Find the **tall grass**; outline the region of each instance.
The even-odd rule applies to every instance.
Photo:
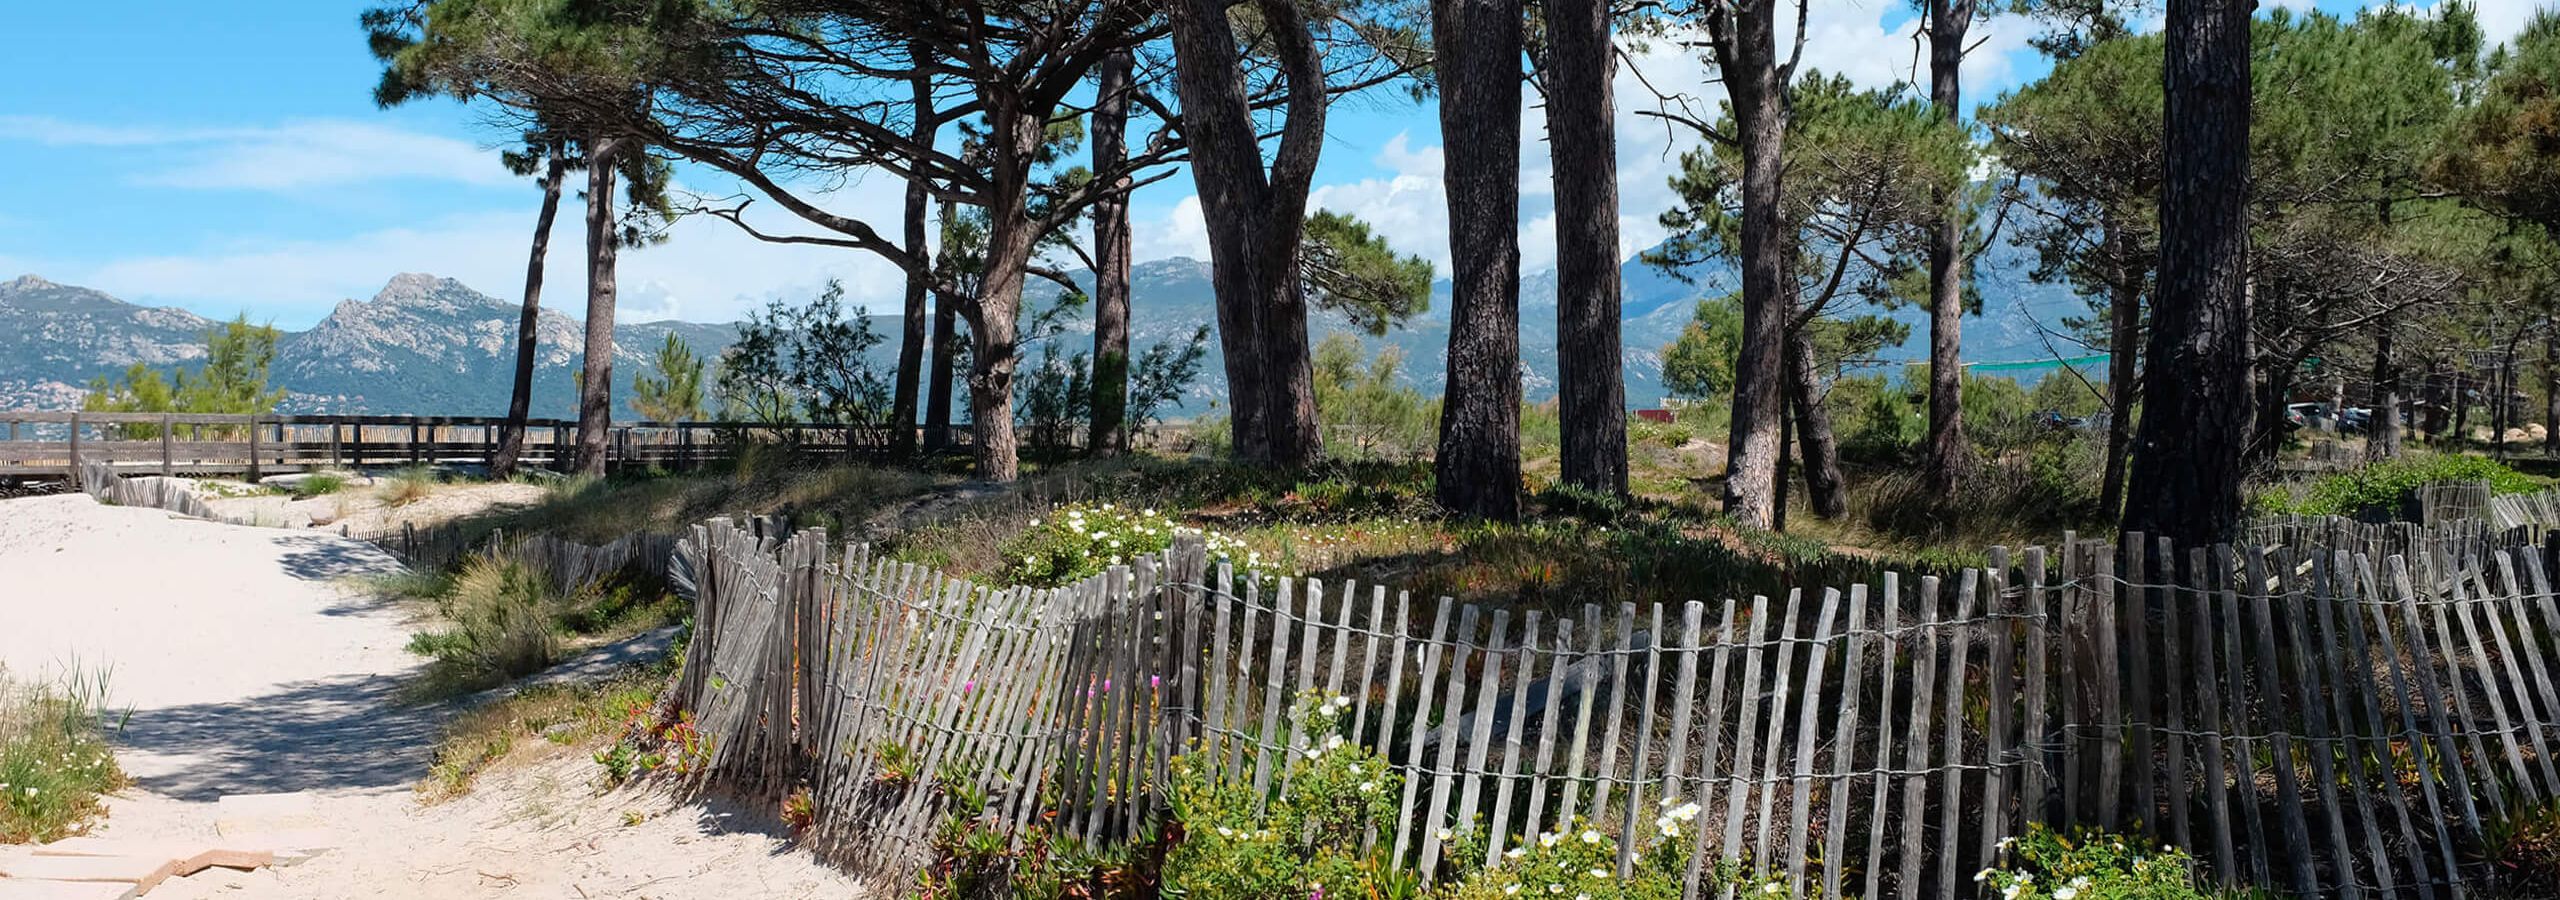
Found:
[[[100,798],[126,784],[106,739],[123,722],[105,711],[107,673],[75,673],[53,684],[17,681],[0,668],[0,843],[48,842],[83,831],[104,810]]]
[[[386,507],[401,507],[425,499],[433,490],[440,478],[430,466],[412,466],[400,470],[387,477],[377,490],[377,497]]]
[[[490,687],[545,669],[559,658],[562,646],[554,618],[565,605],[544,575],[522,561],[483,554],[466,562],[438,604],[448,626],[414,634],[408,649],[433,659],[417,692],[423,696],[443,696]]]

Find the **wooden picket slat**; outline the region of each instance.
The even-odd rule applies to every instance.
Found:
[[[1859,735],[1861,707],[1866,681],[1862,650],[1875,639],[1866,630],[1867,585],[1851,585],[1844,658],[1839,717],[1833,739],[1833,753],[1829,788],[1830,804],[1824,828],[1823,880],[1821,897],[1841,898],[1847,855],[1850,807],[1855,778],[1851,771],[1854,764],[1856,739]]]
[[[1738,860],[1744,836],[1743,817],[1758,775],[1752,766],[1758,731],[1764,648],[1762,643],[1769,619],[1769,603],[1766,595],[1754,596],[1749,622],[1749,633],[1744,644],[1744,667],[1738,703],[1740,720],[1735,730],[1735,748],[1732,765],[1718,771],[1732,773],[1726,776],[1726,810],[1721,832],[1721,860]]]
[[[1460,791],[1461,797],[1453,828],[1463,832],[1475,830],[1491,747],[1496,706],[1502,681],[1501,675],[1510,618],[1509,610],[1495,610],[1481,655],[1481,680],[1476,690],[1475,712],[1469,717],[1472,727],[1461,736],[1468,740]]]
[[[1658,691],[1648,684],[1641,689],[1641,710],[1635,735],[1636,743],[1621,819],[1621,834],[1630,836],[1639,834],[1638,824],[1643,813],[1647,772],[1653,761],[1650,750],[1657,709]],[[1648,683],[1659,679],[1661,671],[1661,646],[1664,623],[1661,604],[1650,606],[1649,638],[1646,642],[1644,670]],[[1632,872],[1635,841],[1631,838],[1619,841],[1619,852],[1616,864],[1618,878],[1627,878]],[[1606,812],[1603,808],[1595,806],[1595,812]]]
[[[1499,864],[1509,834],[1510,817],[1516,785],[1520,778],[1523,759],[1523,731],[1528,712],[1527,704],[1535,675],[1542,615],[1540,610],[1530,610],[1525,614],[1521,643],[1516,652],[1517,660],[1513,667],[1515,675],[1502,745],[1502,758],[1497,776],[1496,797],[1486,838],[1487,848],[1484,865],[1490,866]]]
[[[1427,814],[1421,824],[1423,832],[1419,867],[1426,882],[1436,875],[1444,846],[1443,833],[1453,830],[1446,823],[1457,785],[1456,770],[1461,742],[1459,729],[1466,710],[1467,680],[1465,676],[1471,658],[1479,646],[1476,642],[1476,626],[1480,611],[1475,604],[1466,604],[1461,609],[1458,628],[1449,656],[1441,718],[1434,737],[1437,754],[1431,770],[1432,789]]]
[[[1876,714],[1877,727],[1872,766],[1876,773],[1870,780],[1870,808],[1863,871],[1866,877],[1861,896],[1866,900],[1876,900],[1883,886],[1888,807],[1891,795],[1893,759],[1892,744],[1895,690],[1901,661],[1911,656],[1897,653],[1902,646],[1900,574],[1889,571],[1884,574],[1880,622],[1883,638],[1879,647],[1878,662],[1881,673]],[[2031,571],[2041,574],[2041,551],[2030,550]]]
[[[2244,578],[2252,594],[2264,589],[2261,579],[2239,575],[2231,547],[2216,546],[2215,572],[2221,577],[2223,668],[2227,688],[2220,701],[2226,706],[2228,726],[2235,729],[2235,776],[2232,781],[2234,797],[2247,838],[2248,862],[2253,883],[2270,884],[2271,853],[2261,815],[2251,738],[2249,734],[2254,723],[2246,685],[2247,656],[2241,652],[2243,625],[2243,600],[2239,588]]]
[[[1543,710],[1536,753],[1532,769],[1534,776],[1530,781],[1525,818],[1520,832],[1524,843],[1544,832],[1546,803],[1555,769],[1556,736],[1564,703],[1562,695],[1571,666],[1570,649],[1573,645],[1574,621],[1565,617],[1555,622],[1555,634],[1548,657]]]
[[[1434,689],[1439,683],[1438,675],[1449,655],[1448,632],[1454,600],[1444,596],[1438,602],[1429,639],[1420,655],[1421,681],[1402,766],[1406,775],[1397,820],[1396,838],[1390,858],[1400,864],[1407,860],[1414,828],[1416,798],[1422,782],[1422,757],[1426,747],[1425,737],[1430,726]]]
[[[2168,538],[2158,538],[2157,566],[2152,577],[2160,583],[2158,608],[2162,624],[2160,635],[2163,692],[2162,711],[2166,729],[2167,801],[2169,836],[2176,847],[2196,848],[2191,818],[2192,800],[2188,770],[2190,759],[2186,709],[2188,680],[2181,612],[2187,592],[2179,587],[2202,588],[2202,582],[2195,580],[2201,573],[2190,567],[2185,581],[2178,579],[2178,554]]]
[[[1965,700],[1968,686],[1967,662],[1974,632],[1978,630],[1975,620],[1980,570],[1967,569],[1960,580],[1954,626],[1946,632],[1951,643],[1948,666],[1944,673],[1946,687],[1944,712],[1940,835],[1937,847],[1938,873],[1938,896],[1943,900],[1954,899],[1960,876],[1975,870],[1961,864],[1958,850],[1964,791]]]
[[[1807,830],[1809,826],[1818,714],[1833,625],[1839,604],[1839,594],[1836,589],[1826,589],[1817,620],[1800,693],[1801,705],[1793,754],[1795,760],[1788,838],[1788,882],[1790,895],[1802,895],[1807,853]]]
[[[1902,841],[1899,877],[1895,883],[1895,897],[1916,897],[1923,891],[1921,881],[1926,827],[1924,800],[1930,756],[1931,698],[1937,697],[1937,656],[1944,636],[1937,626],[1939,578],[1924,575],[1919,589],[1917,622],[1913,640],[1913,672],[1904,764],[1902,813],[1899,822]]]

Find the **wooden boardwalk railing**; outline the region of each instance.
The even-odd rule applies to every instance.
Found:
[[[2324,896],[2448,896],[2479,867],[2468,852],[2501,817],[2560,797],[2560,694],[2551,677],[2560,625],[2545,552],[2527,546],[2451,557],[2431,575],[2348,546],[2178,548],[2130,534],[2119,545],[2066,540],[2060,552],[1992,550],[1982,570],[1725,601],[1548,612],[1423,600],[1387,588],[1235,573],[1191,543],[1064,589],[993,589],[827,543],[823,532],[757,533],[715,520],[680,542],[673,571],[697,602],[697,633],[677,696],[712,748],[702,778],[752,790],[814,789],[818,837],[854,863],[899,878],[921,865],[937,811],[931,780],[963,772],[989,789],[988,816],[1016,827],[1035,823],[1105,842],[1135,834],[1164,814],[1165,771],[1179,753],[1232,783],[1270,792],[1298,741],[1281,711],[1304,690],[1349,695],[1344,738],[1376,750],[1406,778],[1399,825],[1375,840],[1398,864],[1423,873],[1482,862],[1577,817],[1634,835],[1670,800],[1699,804],[1694,858],[1739,860],[1831,897],[1959,897],[2005,838],[2035,822],[2106,827],[2191,849],[2215,879]],[[1478,858],[1451,861],[1441,829],[1472,833]]]
[[[100,463],[122,471],[168,475],[239,474],[251,477],[297,471],[425,464],[481,465],[494,455],[505,420],[501,417],[337,415],[245,415],[23,411],[0,411],[0,478],[72,478],[83,463]],[[731,457],[749,443],[787,444],[799,452],[823,457],[864,458],[885,453],[892,431],[876,426],[822,423],[763,426],[740,422],[616,422],[607,443],[608,468],[688,468]],[[529,467],[565,470],[574,458],[577,423],[571,420],[529,419],[521,461]],[[967,428],[952,429],[952,446],[967,446]]]

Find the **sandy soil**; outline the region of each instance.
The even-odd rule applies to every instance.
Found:
[[[397,563],[375,547],[322,532],[216,524],[139,508],[103,507],[77,494],[0,501],[0,665],[20,675],[109,668],[113,703],[133,709],[118,754],[137,785],[113,799],[101,835],[148,838],[211,833],[225,795],[301,792],[338,848],[293,870],[248,874],[212,872],[164,885],[150,897],[613,897],[854,896],[856,884],[720,810],[629,791],[599,795],[590,784],[596,765],[573,751],[526,769],[489,774],[469,798],[426,808],[416,804],[410,787],[424,774],[445,709],[395,706],[391,699],[419,661],[403,649],[420,611],[382,600],[365,588],[365,576],[397,571]]]
[[[218,513],[241,521],[286,528],[315,527],[335,533],[342,529],[357,535],[388,533],[407,523],[424,527],[495,510],[531,506],[543,500],[546,489],[542,485],[509,482],[438,484],[424,498],[395,507],[384,504],[379,479],[371,483],[353,483],[337,493],[306,498],[256,493],[246,486],[214,486],[216,492],[228,487],[241,495],[208,497],[208,504]]]
[[[341,847],[295,867],[253,872],[212,870],[166,884],[149,895],[150,900],[209,900],[215,898],[330,900],[362,896],[459,900],[487,898],[703,898],[848,898],[866,896],[862,884],[797,852],[762,818],[714,804],[680,803],[652,788],[599,791],[593,785],[594,763],[565,750],[557,759],[486,775],[472,795],[427,808],[397,798],[342,798],[325,801],[318,811],[327,820],[363,823]]]

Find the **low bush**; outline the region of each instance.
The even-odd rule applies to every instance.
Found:
[[[376,492],[377,497],[385,506],[394,507],[406,506],[424,499],[432,492],[440,477],[431,467],[414,466],[399,470],[382,481]]]
[[[2002,840],[1994,866],[1974,875],[1984,897],[2006,900],[2193,900],[2242,896],[2203,887],[2194,875],[2194,860],[2183,852],[2164,846],[2155,852],[2134,837],[2090,831],[2065,834],[2033,822],[2025,835]]]
[[[432,802],[464,795],[481,774],[531,739],[562,747],[641,731],[656,708],[656,694],[673,662],[659,667],[635,669],[595,683],[540,685],[464,713],[449,721],[435,750],[428,774],[415,788],[422,799]],[[647,768],[639,766],[635,755],[632,767],[618,773],[607,763],[606,782],[617,783]],[[595,754],[603,764],[609,751]]]
[[[1001,577],[1005,584],[1047,587],[1066,585],[1170,547],[1178,535],[1191,530],[1205,537],[1211,559],[1241,557],[1239,542],[1218,532],[1189,529],[1153,508],[1133,510],[1108,502],[1099,504],[1073,504],[1056,509],[1048,516],[1036,521],[1004,545],[1002,552],[1007,564]],[[1236,562],[1249,566],[1253,560],[1237,558]]]
[[[297,497],[305,498],[335,494],[345,489],[350,483],[346,476],[330,472],[319,472],[310,474],[294,482],[290,488]]]
[[[16,681],[0,668],[0,843],[44,843],[82,832],[104,810],[99,798],[125,785],[125,779],[107,743],[108,735],[120,725],[104,709],[106,677],[75,675],[55,685]]]
[[[1371,750],[1347,742],[1340,733],[1349,698],[1306,692],[1299,697],[1290,712],[1294,733],[1304,737],[1287,751],[1289,762],[1276,795],[1263,797],[1246,784],[1214,780],[1196,766],[1201,757],[1187,756],[1177,761],[1173,807],[1184,837],[1166,860],[1163,876],[1168,895],[1245,900],[1306,900],[1311,897],[1408,898],[1420,896],[1422,886],[1414,875],[1395,869],[1382,848],[1361,849],[1367,835],[1394,831],[1403,779]]]
[[[1967,474],[1957,490],[1946,493],[1932,492],[1916,470],[1881,471],[1851,487],[1853,515],[1876,532],[1913,545],[1978,548],[1989,544],[2046,540],[2064,530],[2104,525],[2111,515],[2101,507],[2103,447],[2097,439],[2053,438],[2032,444],[2004,458],[1980,460]]]
[[[409,650],[432,659],[421,689],[437,696],[489,687],[542,670],[557,660],[561,648],[555,617],[565,606],[547,577],[522,561],[484,554],[468,560],[454,578],[451,590],[437,602],[447,627],[420,632],[411,639]]]
[[[2258,512],[2276,514],[2356,516],[2371,511],[2397,515],[2416,488],[2434,483],[2486,481],[2495,494],[2530,493],[2550,486],[2546,480],[2518,472],[2496,460],[2481,456],[2430,453],[2406,455],[2301,483],[2274,486],[2258,493],[2252,503]]]
[[[2486,896],[2501,898],[2541,898],[2560,897],[2560,802],[2521,807],[2501,816],[2485,816],[2480,857],[2487,864],[2488,883],[2479,886]]]

